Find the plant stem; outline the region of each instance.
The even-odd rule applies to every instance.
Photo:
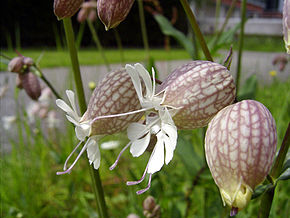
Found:
[[[92,35],[94,41],[97,47],[100,52],[106,66],[108,71],[110,71],[110,66],[105,54],[104,50],[101,44],[98,36],[95,30],[95,28],[92,22],[88,19],[87,18],[87,22]]]
[[[191,11],[190,5],[189,5],[187,0],[180,0],[181,3],[187,16],[188,20],[189,20],[193,30],[197,38],[205,56],[208,61],[213,61],[213,58],[212,58],[207,45],[203,36],[200,29],[192,10]]]
[[[242,0],[241,13],[241,25],[239,41],[238,59],[237,64],[236,84],[236,95],[238,95],[240,82],[241,67],[242,59],[243,46],[244,38],[244,28],[246,20],[246,8],[247,0]]]
[[[290,123],[288,123],[288,127],[287,129],[280,148],[279,153],[277,157],[271,172],[270,175],[275,179],[276,179],[280,176],[282,168],[283,168],[283,164],[289,148],[290,142]]]
[[[275,180],[280,176],[283,166],[284,161],[288,151],[290,143],[290,123],[288,123],[288,127],[284,136],[282,144],[280,148],[279,153],[276,159],[273,167],[270,174],[270,179],[272,175],[273,178],[275,183]],[[267,191],[262,197],[260,207],[259,214],[259,218],[265,218],[269,217],[270,212],[275,191],[276,184],[273,184],[274,186],[268,190]]]
[[[149,61],[150,54],[149,53],[149,45],[148,41],[146,25],[145,20],[144,10],[143,6],[143,2],[142,0],[138,0],[138,4],[139,14],[140,23],[142,34],[142,36],[144,47],[146,54],[146,61]]]
[[[39,67],[35,65],[34,64],[34,69],[38,72],[36,73],[38,77],[42,79],[45,83],[51,90],[55,96],[56,98],[61,99],[62,99],[58,92],[56,91],[52,85],[46,78]]]
[[[76,49],[75,44],[74,34],[70,18],[64,18],[63,21],[66,37],[68,47],[71,59],[73,70],[74,79],[79,103],[81,113],[83,114],[86,110],[86,104],[84,92],[82,82],[80,71],[78,58]],[[108,217],[107,213],[106,202],[105,204],[104,194],[101,181],[98,170],[94,170],[93,166],[89,164],[88,160],[87,162],[89,166],[90,175],[92,180],[94,193],[96,199],[100,217],[104,218]]]
[[[216,4],[215,17],[215,32],[219,31],[218,30],[219,23],[220,17],[221,0],[216,0]]]
[[[121,63],[123,64],[125,61],[123,49],[121,38],[117,29],[115,28],[113,28],[114,33],[116,40],[118,48],[120,52]]]
[[[221,28],[217,33],[216,38],[215,36],[215,40],[212,47],[214,48],[217,43],[219,40],[222,34],[223,33],[226,26],[228,22],[230,17],[231,17],[232,13],[235,8],[236,4],[238,0],[233,0],[229,9],[227,12],[226,17],[223,24]]]

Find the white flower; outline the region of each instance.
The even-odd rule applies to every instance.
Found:
[[[17,120],[16,116],[4,116],[1,118],[3,123],[3,128],[6,130],[10,130],[12,126],[16,121]]]
[[[71,105],[71,107],[64,102],[63,100],[59,99],[56,100],[56,105],[60,108],[67,113],[66,118],[76,126],[75,129],[76,134],[77,138],[81,141],[79,143],[74,149],[65,162],[63,170],[65,171],[61,172],[57,172],[57,175],[63,174],[70,173],[71,170],[84,151],[87,150],[87,154],[90,164],[93,164],[95,169],[98,169],[100,165],[100,158],[101,160],[99,148],[97,143],[100,137],[101,136],[90,136],[91,132],[91,124],[90,120],[82,121],[82,117],[79,116],[77,112],[75,101],[75,96],[73,91],[67,89],[66,93],[68,98]],[[80,145],[85,141],[86,137],[89,137],[86,142],[79,154],[71,166],[67,169],[67,163],[70,158]]]
[[[166,90],[162,93],[155,94],[155,74],[154,69],[152,70],[153,84],[150,76],[147,70],[142,65],[137,63],[133,66],[129,65],[125,67],[132,80],[141,105],[144,110],[146,110],[146,125],[135,123],[130,124],[127,130],[127,134],[130,141],[122,150],[114,164],[109,169],[114,169],[117,164],[122,153],[129,147],[131,153],[134,157],[138,157],[143,154],[149,145],[152,133],[157,136],[157,142],[152,152],[142,178],[138,181],[131,182],[127,182],[127,185],[134,185],[143,181],[147,172],[149,175],[149,180],[148,185],[145,189],[137,191],[137,194],[142,194],[150,188],[152,174],[159,171],[165,163],[167,164],[172,160],[177,141],[177,129],[171,117],[179,110],[176,108],[162,105],[166,95]],[[146,91],[144,97],[143,94],[142,84],[145,84]],[[164,155],[164,150],[166,151]]]
[[[119,147],[120,143],[119,141],[106,141],[108,142],[104,142],[100,145],[102,149],[107,150],[115,149],[115,148]]]

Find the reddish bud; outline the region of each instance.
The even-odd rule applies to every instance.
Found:
[[[15,58],[11,59],[8,65],[8,71],[18,73],[22,73],[22,69],[24,64],[23,65],[23,61],[24,57],[23,56],[19,56],[17,57],[13,57]]]
[[[106,30],[108,30],[115,27],[119,25],[119,23],[123,21],[127,16],[134,2],[134,0],[98,0],[97,3],[98,16],[105,26]]]
[[[173,118],[175,125],[181,129],[192,129],[206,126],[212,117],[220,110],[234,101],[235,97],[235,86],[234,81],[227,68],[217,63],[206,61],[193,61],[179,67],[172,72],[161,85],[160,90],[166,90],[163,105],[168,105],[176,108],[180,108]]]
[[[207,162],[213,177],[220,191],[224,204],[228,204],[232,209],[233,215],[245,207],[250,200],[253,191],[256,186],[263,181],[269,172],[272,164],[276,149],[277,137],[275,122],[271,114],[265,106],[257,101],[249,100],[244,101],[228,106],[219,112],[210,122],[206,133],[205,142],[205,150]]]
[[[60,20],[64,18],[71,17],[77,12],[84,0],[54,0],[54,13],[57,17]]]
[[[24,89],[29,97],[34,100],[38,100],[41,94],[41,89],[40,84],[36,75],[35,75],[31,72],[27,72],[29,73],[19,74],[19,78],[20,78],[23,89]]]
[[[117,114],[124,113],[141,109],[141,106],[132,82],[128,74],[124,68],[120,70],[111,72],[100,82],[94,91],[90,99],[86,113],[83,116],[80,122],[84,122],[87,120],[93,120],[94,118],[106,115],[113,115]],[[115,117],[102,119],[98,119],[92,123],[92,128],[91,135],[96,135],[111,134],[125,130],[131,122],[136,122],[142,117],[143,113],[139,113],[135,114],[118,117]]]

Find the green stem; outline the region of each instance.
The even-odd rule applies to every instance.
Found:
[[[125,61],[123,49],[121,38],[117,29],[115,28],[113,28],[114,33],[116,40],[118,48],[120,52],[121,63],[123,64]]]
[[[288,151],[290,143],[290,123],[288,123],[288,127],[284,136],[282,144],[280,148],[279,153],[275,161],[274,165],[268,178],[270,179],[272,184],[275,183],[275,180],[280,176],[283,166],[284,161]],[[268,218],[270,213],[271,208],[274,196],[276,184],[273,184],[275,185],[271,188],[262,196],[261,201],[259,213],[259,218]],[[272,180],[273,177],[274,181]]]
[[[217,43],[219,40],[222,34],[223,33],[226,26],[228,22],[230,17],[231,17],[233,11],[234,11],[236,4],[238,0],[233,0],[229,9],[226,15],[225,21],[224,22],[221,28],[217,33],[216,38],[215,36],[215,40],[212,47],[214,48]]]
[[[187,0],[180,0],[181,3],[187,16],[188,20],[189,20],[193,30],[197,38],[205,56],[208,61],[213,61],[213,58],[212,58],[207,45],[203,36],[200,29],[192,10],[191,11],[190,5],[189,5]]]
[[[288,127],[286,131],[285,135],[280,148],[279,153],[277,157],[271,172],[270,175],[275,179],[276,179],[280,176],[283,166],[285,159],[286,156],[289,148],[290,142],[290,123],[288,123]]]
[[[77,52],[75,45],[74,33],[73,30],[71,20],[70,18],[64,18],[63,21],[66,37],[68,47],[71,59],[75,84],[81,113],[85,113],[86,109],[86,104],[84,92],[82,82]],[[108,217],[106,204],[105,201],[104,194],[101,181],[98,170],[94,170],[93,166],[89,164],[88,160],[87,162],[89,166],[90,175],[92,180],[94,193],[96,199],[100,217],[104,218]]]
[[[147,30],[145,20],[144,10],[143,6],[143,2],[142,0],[138,0],[138,2],[139,16],[141,29],[143,42],[145,51],[146,53],[146,58],[148,62],[149,60],[150,55],[149,50],[149,46],[147,34]]]
[[[45,84],[49,87],[55,96],[56,98],[61,99],[62,99],[58,92],[55,89],[52,85],[46,78],[39,67],[36,65],[34,65],[34,69],[38,72],[36,72],[37,76],[43,80]]]
[[[238,57],[237,66],[236,83],[236,95],[238,95],[240,83],[241,68],[242,60],[243,45],[244,39],[244,28],[246,20],[246,8],[247,0],[242,0],[241,13],[241,26],[239,40],[239,44]]]
[[[219,23],[220,17],[221,0],[216,0],[216,4],[215,17],[215,32],[219,31],[218,30]]]
[[[110,66],[108,60],[106,57],[105,53],[98,36],[94,26],[92,22],[88,19],[87,18],[87,22],[92,35],[94,41],[97,47],[100,52],[106,66],[108,71],[112,70],[110,68]]]

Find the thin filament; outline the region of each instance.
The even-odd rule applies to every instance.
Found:
[[[152,174],[149,174],[149,179],[147,187],[144,189],[142,189],[136,192],[138,195],[142,194],[148,190],[149,190],[150,186],[151,186],[151,182]]]
[[[66,170],[67,168],[67,163],[72,155],[74,154],[72,153],[76,153],[75,152],[79,146],[80,146],[83,141],[80,141],[70,154],[67,158],[64,164],[63,170]]]
[[[112,170],[116,167],[121,156],[126,149],[131,145],[131,140],[121,151],[118,156],[115,162],[114,163],[109,169]]]
[[[112,115],[107,115],[101,116],[94,118],[91,122],[90,120],[90,125],[92,125],[96,120],[108,118],[112,118],[116,117],[125,116],[133,114],[142,112],[152,109],[152,107],[148,107],[150,108],[145,108],[138,110],[129,112],[123,113]]]
[[[59,175],[66,174],[66,173],[70,173],[71,170],[74,166],[80,157],[86,149],[87,147],[87,143],[88,145],[89,139],[84,146],[81,151],[78,155],[77,157],[70,167],[66,170],[62,172],[58,172],[55,174]]]
[[[147,164],[147,165],[142,176],[140,180],[136,181],[127,181],[127,183],[125,184],[129,185],[127,186],[134,185],[141,183],[144,179],[147,172],[148,166],[150,164]]]

